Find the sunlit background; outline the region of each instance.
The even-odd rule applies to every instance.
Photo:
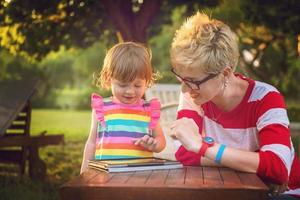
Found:
[[[65,137],[65,145],[41,148],[40,152],[41,158],[47,163],[47,180],[41,181],[31,181],[27,176],[23,177],[18,176],[18,168],[10,165],[0,165],[0,199],[18,199],[22,194],[22,199],[58,199],[58,189],[61,184],[75,176],[79,173],[84,143],[89,131],[90,121],[90,94],[94,91],[106,96],[111,92],[96,88],[93,84],[93,74],[101,70],[103,59],[107,50],[117,42],[131,40],[145,43],[153,50],[153,66],[161,75],[160,83],[178,83],[169,71],[170,67],[169,50],[175,31],[182,23],[185,18],[200,10],[230,25],[237,34],[240,42],[240,58],[237,71],[255,79],[272,84],[282,92],[287,102],[288,112],[291,121],[300,121],[300,59],[300,30],[299,1],[273,1],[245,0],[202,0],[198,1],[184,0],[31,0],[0,0],[0,81],[25,79],[36,77],[40,78],[40,83],[35,94],[32,98],[33,111],[32,115],[31,134],[36,135],[45,130],[50,134],[64,133]]]

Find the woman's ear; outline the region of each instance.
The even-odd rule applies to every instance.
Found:
[[[225,67],[224,71],[223,69],[223,75],[225,79],[229,79],[230,75],[231,77],[232,72],[232,68],[228,67]]]

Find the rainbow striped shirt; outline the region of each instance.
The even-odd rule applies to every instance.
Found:
[[[133,139],[142,137],[145,135],[150,134],[152,129],[156,126],[160,116],[160,104],[158,100],[154,99],[148,102],[141,100],[138,104],[132,105],[124,104],[116,102],[111,98],[103,98],[96,94],[92,94],[92,108],[95,109],[98,122],[97,136],[96,143],[95,159],[108,159],[129,158],[152,157],[154,153],[142,147],[134,145]]]

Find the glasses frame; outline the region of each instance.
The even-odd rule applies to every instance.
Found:
[[[189,80],[182,77],[175,72],[174,68],[171,68],[171,72],[182,82],[187,85],[190,89],[194,90],[198,90],[200,89],[200,85],[215,77],[219,75],[219,73],[217,74],[210,74],[201,80],[195,81]],[[192,84],[198,87],[196,89],[191,85],[189,84]]]

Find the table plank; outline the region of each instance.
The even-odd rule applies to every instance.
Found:
[[[169,173],[165,182],[165,185],[170,185],[175,186],[182,187],[182,184],[183,186],[185,180],[185,176],[186,168],[182,168],[184,169],[171,169],[170,168]]]
[[[253,176],[253,174],[249,173],[237,172],[237,173],[239,176],[245,188],[253,189],[264,188],[268,189],[268,188],[262,181],[258,176]]]
[[[165,184],[167,178],[169,173],[169,170],[153,170],[146,183],[149,186],[159,187]]]
[[[219,168],[221,177],[222,177],[224,185],[228,187],[241,187],[239,186],[243,185],[239,176],[236,172],[228,168]]]
[[[204,184],[208,187],[219,187],[223,185],[223,181],[221,175],[220,177],[219,169],[216,167],[203,167],[203,172]]]
[[[87,181],[88,184],[91,185],[89,184],[100,185],[104,185],[110,181],[110,179],[116,174],[112,173],[100,172],[101,173],[97,173],[97,175],[92,177],[92,178]]]
[[[126,183],[135,172],[117,172],[119,173],[114,173],[114,176],[108,181],[106,185],[109,186],[116,186],[125,185]]]
[[[144,186],[152,172],[153,171],[139,171],[135,172],[127,181],[126,184],[140,186]]]
[[[202,168],[200,167],[189,167],[188,169],[187,167],[186,173],[185,184],[188,185],[192,186],[193,187],[200,187],[204,185],[203,174]]]
[[[74,187],[83,186],[89,182],[89,180],[90,180],[96,176],[100,175],[99,172],[99,171],[91,169],[89,169],[89,170],[85,172],[79,176],[78,176],[72,180],[64,184],[64,186],[69,187]]]

